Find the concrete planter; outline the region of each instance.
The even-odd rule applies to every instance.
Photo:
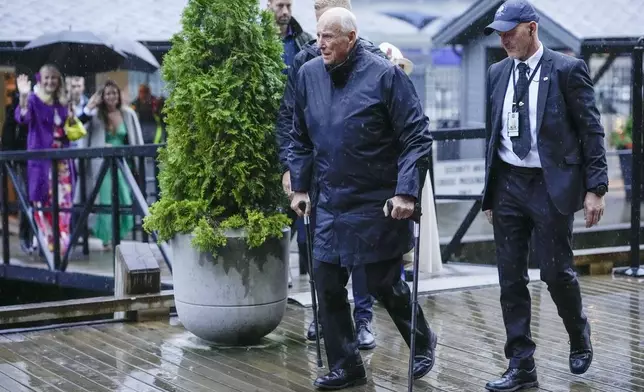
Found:
[[[191,245],[192,235],[176,235],[172,242],[174,265],[173,274],[175,301],[179,319],[188,331],[207,341],[229,345],[245,345],[254,344],[275,329],[281,321],[285,312],[287,302],[290,228],[285,228],[281,239],[269,239],[261,247],[249,249],[245,242],[244,234],[240,231],[230,231],[227,235],[227,246],[219,251],[215,260],[211,254],[200,252]]]

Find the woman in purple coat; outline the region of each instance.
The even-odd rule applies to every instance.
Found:
[[[27,147],[28,151],[57,148],[66,148],[70,145],[65,130],[65,124],[70,112],[67,106],[67,99],[62,75],[56,67],[51,65],[45,65],[40,70],[40,81],[35,92],[31,92],[31,83],[26,75],[20,75],[17,80],[17,85],[20,95],[19,104],[15,112],[15,118],[18,123],[28,126]],[[29,201],[36,207],[51,207],[52,203],[51,160],[30,160],[27,164]],[[59,207],[64,208],[71,208],[73,204],[72,190],[73,166],[70,160],[60,160],[58,164],[58,175]],[[46,240],[49,250],[53,251],[52,212],[35,211],[34,216],[41,240]],[[60,242],[60,249],[61,253],[65,252],[69,244],[71,212],[61,212],[59,216]]]

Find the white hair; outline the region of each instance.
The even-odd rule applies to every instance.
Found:
[[[345,8],[335,7],[328,10],[321,16],[320,20],[331,24],[338,25],[342,34],[348,34],[352,31],[355,31],[357,36],[358,31],[357,20],[355,16],[352,12]]]
[[[314,4],[315,11],[323,10],[328,8],[339,7],[345,8],[351,11],[351,0],[316,0]]]

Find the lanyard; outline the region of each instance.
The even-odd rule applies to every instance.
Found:
[[[529,79],[528,78],[527,88],[522,92],[521,96],[517,98],[516,93],[516,88],[517,84],[515,75],[514,62],[513,62],[512,71],[511,69],[513,81],[513,94],[514,98],[513,105],[513,110],[517,109],[518,110],[517,106],[517,102],[521,102],[526,92],[529,91],[529,86],[540,67],[543,59],[543,56],[537,64]]]

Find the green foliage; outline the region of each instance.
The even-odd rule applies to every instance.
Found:
[[[628,149],[632,149],[632,135],[633,121],[632,117],[628,118],[623,128],[620,128],[610,134],[610,143],[614,146],[619,150]]]
[[[285,67],[282,58],[283,49],[272,14],[259,9],[257,0],[190,0],[182,15],[182,31],[173,36],[171,49],[164,58],[163,75],[170,92],[165,108],[168,133],[167,144],[159,153],[161,198],[150,209],[150,216],[145,219],[144,226],[147,231],[158,231],[160,240],[167,240],[179,232],[196,234],[193,244],[202,250],[215,253],[225,242],[224,229],[237,228],[246,231],[249,247],[259,246],[269,237],[279,237],[290,221],[279,209],[288,207],[282,190],[274,125],[285,81],[282,71]]]

